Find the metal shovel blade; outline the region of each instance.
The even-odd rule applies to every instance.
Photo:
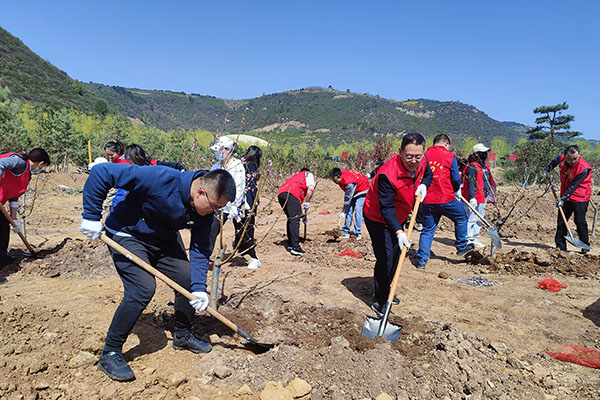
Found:
[[[373,318],[367,316],[365,321],[363,327],[361,334],[363,337],[372,338],[379,336],[383,337],[383,338],[392,342],[397,342],[401,333],[402,326],[397,325],[390,323],[386,320]],[[382,334],[379,334],[382,324],[385,324]]]
[[[568,242],[575,246],[588,251],[590,250],[590,246],[584,243],[578,238],[574,237],[570,229],[568,229],[568,235],[564,237]]]
[[[493,246],[500,249],[502,248],[502,243],[497,228],[495,227],[490,226],[488,229],[488,233],[490,237]]]
[[[392,304],[388,301],[386,304],[384,313],[381,319],[372,318],[367,316],[361,333],[363,337],[372,338],[380,336],[387,340],[394,342],[398,341],[403,326],[401,326],[390,323],[388,320]]]

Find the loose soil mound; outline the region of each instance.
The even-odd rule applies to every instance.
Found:
[[[559,273],[565,275],[580,277],[598,277],[600,268],[600,256],[594,255],[584,255],[579,253],[563,252],[558,249],[546,250],[542,250],[535,252],[530,252],[514,248],[507,252],[499,253],[494,258],[484,257],[471,257],[471,262],[476,265],[486,265],[488,270],[492,272],[505,273],[519,275],[550,274]]]
[[[102,242],[78,239],[74,239],[67,237],[54,248],[42,250],[37,253],[40,258],[35,259],[23,256],[23,252],[16,254],[20,261],[4,269],[3,273],[9,273],[21,269],[23,273],[28,274],[54,278],[59,276],[68,279],[94,279],[116,275],[115,268],[106,245]]]

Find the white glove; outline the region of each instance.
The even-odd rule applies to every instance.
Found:
[[[475,198],[471,198],[469,201],[469,203],[473,208],[477,209],[478,204],[476,199]]]
[[[236,207],[231,207],[228,214],[228,219],[232,221],[240,222],[241,221],[241,217],[239,213],[239,209]]]
[[[309,211],[308,210],[310,206],[310,203],[309,202],[305,202],[304,204],[303,202],[303,207],[305,211]]]
[[[90,239],[95,240],[100,236],[102,232],[103,226],[101,221],[94,221],[83,219],[80,224],[79,230]]]
[[[455,197],[458,199],[460,199],[461,192],[460,189],[459,190],[455,192]]]
[[[403,231],[399,231],[401,232],[397,233],[398,242],[401,250],[402,248],[402,246],[406,246],[409,249],[412,244],[408,239],[405,232]]]
[[[208,296],[206,292],[192,292],[191,294],[197,298],[194,300],[190,300],[189,302],[190,304],[196,311],[201,312],[205,310],[208,306],[209,300]]]
[[[16,225],[17,226],[13,226],[11,223],[11,230],[15,233],[22,233],[22,231],[19,222],[17,220],[13,220],[13,221]]]
[[[422,184],[420,184],[417,188],[415,192],[415,197],[420,194],[422,195],[421,198],[421,203],[425,198],[427,193],[427,189],[426,185]]]
[[[338,220],[346,217],[344,216],[347,215],[343,212],[342,212],[338,214]]]

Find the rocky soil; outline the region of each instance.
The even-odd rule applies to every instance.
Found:
[[[114,383],[95,367],[107,328],[123,293],[105,245],[86,239],[76,231],[81,211],[81,194],[76,190],[53,190],[52,183],[81,188],[86,177],[52,174],[28,221],[28,237],[43,258],[27,258],[17,236],[11,237],[11,252],[18,260],[0,271],[0,397],[10,399],[175,399],[506,399],[600,399],[600,377],[594,369],[555,360],[545,353],[571,343],[600,350],[600,292],[598,271],[600,256],[593,243],[591,254],[561,253],[552,249],[555,211],[548,196],[541,198],[535,215],[522,217],[494,259],[486,248],[467,262],[454,254],[451,223],[444,221],[434,241],[432,257],[425,270],[418,270],[406,261],[397,293],[401,303],[393,307],[390,322],[403,327],[398,343],[361,337],[362,326],[370,310],[374,258],[366,230],[361,241],[341,240],[331,235],[344,194],[330,182],[322,181],[312,203],[304,258],[290,256],[282,244],[286,233],[283,219],[263,211],[256,237],[260,240],[258,251],[263,267],[253,272],[246,270],[246,260],[237,256],[221,270],[219,311],[263,342],[277,344],[271,351],[259,352],[207,314],[194,317],[194,332],[214,344],[213,352],[202,356],[172,349],[173,292],[163,284],[137,324],[123,351],[136,375],[135,382]],[[538,289],[535,282],[549,275],[569,286],[556,294]],[[475,275],[502,284],[489,287],[472,287],[446,277],[468,278]],[[348,247],[363,258],[342,257],[337,254]],[[226,241],[231,249],[232,227],[227,224]],[[490,242],[484,231],[481,240]]]

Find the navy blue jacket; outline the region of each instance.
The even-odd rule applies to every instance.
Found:
[[[190,254],[191,282],[192,291],[206,291],[206,277],[210,252],[210,233],[213,213],[201,217],[190,204],[190,194],[191,184],[194,178],[204,175],[209,171],[180,172],[172,168],[160,166],[145,166],[105,163],[93,167],[85,184],[83,194],[83,219],[95,221],[101,220],[102,204],[110,188],[118,187],[129,191],[128,195],[116,205],[106,220],[106,226],[112,230],[127,233],[143,241],[155,244],[162,242],[176,242],[178,238],[178,231],[185,228],[191,228]]]

